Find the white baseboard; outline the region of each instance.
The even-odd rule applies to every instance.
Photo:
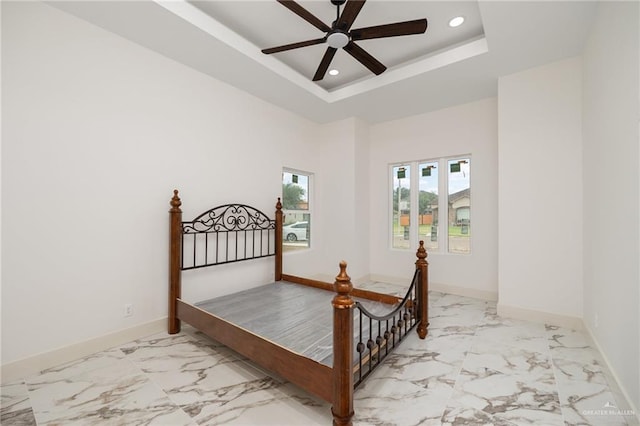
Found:
[[[94,338],[81,342],[8,363],[1,366],[1,382],[6,383],[24,378],[38,373],[43,370],[53,367],[102,351],[118,346],[137,339],[167,330],[167,317],[156,320]]]
[[[389,276],[378,274],[370,274],[362,278],[362,282],[372,281],[404,286],[408,287],[411,283],[411,277],[405,277]]]
[[[616,406],[618,410],[625,412],[631,412],[635,415],[625,416],[625,419],[629,425],[640,424],[640,407],[636,406],[624,387],[620,386],[621,381],[612,366],[609,360],[592,331],[586,322],[584,324],[584,330],[592,344],[597,350],[601,357],[601,361],[605,364],[606,368],[604,370],[606,379],[616,398]]]
[[[518,319],[540,323],[564,327],[576,330],[583,330],[584,326],[583,320],[581,318],[556,314],[542,311],[538,311],[497,303],[497,314],[504,317]]]
[[[491,291],[476,289],[462,287],[439,283],[429,283],[429,289],[435,291],[444,293],[451,294],[478,299],[490,301],[498,301],[498,295],[497,291]]]
[[[484,300],[497,301],[498,297],[497,291],[491,291],[476,289],[462,287],[446,284],[434,282],[429,282],[429,290],[471,298]],[[376,281],[398,285],[409,286],[411,282],[411,277],[406,278],[389,276],[377,274],[370,274],[366,279],[370,281]]]

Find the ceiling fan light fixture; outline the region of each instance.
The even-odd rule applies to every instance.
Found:
[[[463,24],[465,20],[466,19],[462,16],[459,16],[455,17],[450,20],[448,25],[453,28],[457,27]]]
[[[327,38],[327,42],[329,46],[333,48],[338,49],[345,47],[349,42],[349,36],[345,33],[340,31],[336,31],[329,34]]]

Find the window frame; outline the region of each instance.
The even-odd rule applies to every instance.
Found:
[[[439,218],[436,229],[438,237],[437,242],[437,249],[430,249],[431,253],[459,256],[471,255],[473,251],[473,236],[469,235],[469,252],[454,252],[450,251],[448,220],[449,210],[449,162],[453,160],[468,160],[470,168],[472,161],[472,153],[464,154],[407,161],[401,161],[388,164],[388,198],[389,202],[387,226],[388,240],[388,249],[395,251],[405,251],[417,247],[419,242],[419,220],[420,166],[429,163],[436,163],[438,176],[438,212]],[[394,193],[396,189],[394,185],[394,171],[395,167],[409,167],[410,172],[409,187],[410,194],[409,239],[409,247],[394,247]],[[472,176],[469,176],[469,211],[473,205]]]
[[[295,249],[295,250],[287,247],[287,241],[283,241],[283,252],[286,253],[296,253],[295,252],[308,250],[312,248],[313,222],[312,218],[313,212],[313,195],[314,191],[313,187],[314,177],[314,173],[312,172],[302,170],[283,166],[281,174],[281,186],[285,185],[284,178],[285,172],[293,175],[304,176],[307,178],[307,192],[306,197],[307,205],[307,209],[285,209],[284,204],[282,209],[283,215],[283,227],[287,225],[286,219],[287,215],[302,215],[302,219],[291,222],[292,224],[298,221],[308,221],[308,237],[306,240],[306,246]],[[284,202],[284,193],[282,193],[283,200]]]
[[[390,247],[394,250],[404,250],[409,249],[415,245],[411,238],[412,232],[412,227],[414,222],[413,217],[413,209],[415,205],[412,195],[411,189],[414,185],[413,179],[416,174],[411,171],[413,168],[413,163],[409,162],[399,162],[401,163],[390,164],[389,169],[390,185],[391,191],[388,192],[390,209],[389,210],[390,218],[388,222],[389,238]],[[399,218],[394,218],[394,209],[395,205],[394,198],[394,193],[396,189],[394,185],[395,180],[394,175],[394,168],[409,167],[409,177],[408,182],[410,195],[409,200],[409,247],[395,247],[394,244],[395,238],[394,227],[396,223],[396,219],[399,221],[402,214],[402,210],[398,204],[398,217]],[[400,190],[399,195],[402,194]]]

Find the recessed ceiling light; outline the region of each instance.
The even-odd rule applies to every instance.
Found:
[[[452,18],[449,22],[449,26],[453,28],[460,26],[464,22],[465,18],[461,16],[459,16]]]
[[[339,70],[335,69],[331,69],[328,73],[332,76],[335,76],[339,74]]]

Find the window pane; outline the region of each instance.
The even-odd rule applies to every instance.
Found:
[[[288,251],[304,249],[310,247],[310,215],[311,217],[309,202],[310,196],[309,192],[310,188],[310,174],[304,174],[299,172],[283,170],[282,193],[282,200],[284,217],[283,224],[283,250]]]
[[[419,165],[419,207],[418,211],[419,227],[419,239],[424,241],[426,250],[437,250],[438,246],[438,236],[437,232],[438,222],[438,175],[437,162],[427,162]]]
[[[309,176],[285,171],[283,173],[283,198],[282,202],[284,210],[309,210],[308,194],[309,190]]]
[[[409,233],[410,219],[410,204],[411,200],[410,191],[410,166],[407,165],[395,166],[392,169],[393,192],[392,221],[392,248],[410,248],[410,237]]]
[[[448,160],[448,238],[449,252],[456,253],[470,253],[471,220],[470,209],[470,158],[463,159]]]
[[[310,245],[310,213],[295,212],[289,211],[285,213],[283,231],[283,251],[290,251],[308,248]]]

